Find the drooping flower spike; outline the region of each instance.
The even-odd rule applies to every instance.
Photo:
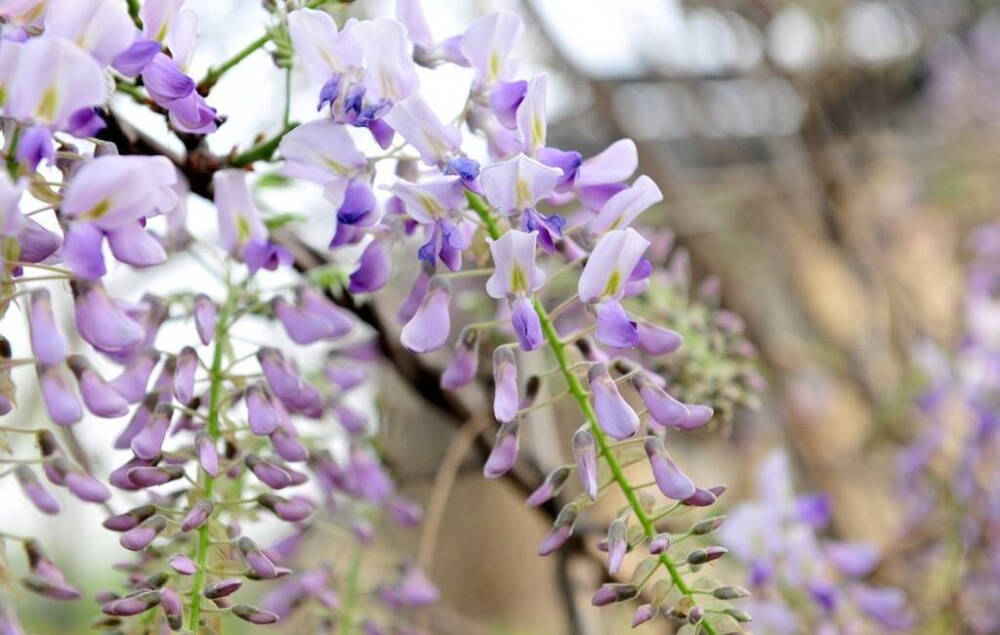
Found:
[[[28,322],[23,355],[0,338],[0,413],[17,411],[14,366],[32,367],[47,417],[36,453],[9,473],[40,512],[54,514],[60,506],[30,466],[37,459],[46,479],[84,501],[101,504],[124,491],[144,499],[105,520],[123,549],[137,553],[120,590],[97,594],[108,627],[211,632],[220,611],[253,625],[271,624],[310,604],[325,612],[340,610],[341,571],[319,566],[291,573],[297,550],[315,526],[337,524],[354,549],[367,549],[382,517],[410,527],[420,521],[419,509],[402,497],[374,439],[380,422],[361,407],[383,351],[399,366],[407,355],[454,347],[438,385],[446,391],[491,384],[480,357],[491,358],[496,437],[484,464],[485,477],[499,478],[540,438],[528,434],[534,412],[571,399],[578,409],[572,463],[553,465],[526,503],[561,510],[538,549],[545,556],[566,545],[594,502],[617,488],[629,503],[606,526],[607,571],[622,576],[630,553],[643,555],[629,582],[604,585],[592,597],[596,605],[649,596],[632,621],[637,624],[662,614],[686,619],[709,633],[730,613],[683,588],[697,571],[726,553],[716,545],[693,545],[720,523],[695,523],[687,545],[658,526],[679,505],[688,508],[712,505],[723,488],[698,488],[666,450],[673,434],[705,424],[714,410],[680,402],[652,356],[672,353],[682,338],[638,308],[654,274],[637,218],[662,195],[647,176],[631,182],[638,163],[634,144],[623,139],[593,158],[548,145],[548,75],[519,76],[515,47],[525,27],[513,12],[479,18],[459,35],[439,41],[416,0],[397,2],[397,19],[336,21],[327,11],[263,3],[274,22],[264,36],[229,60],[214,61],[201,81],[188,74],[199,25],[182,0],[147,0],[126,5],[115,0],[1,0],[0,90],[8,168],[0,179],[0,245],[8,265],[11,307],[23,302]],[[321,119],[283,128],[280,134],[216,156],[212,134],[224,120],[208,105],[219,78],[262,46],[287,74],[289,92],[300,68],[314,81]],[[380,633],[388,610],[397,628],[404,613],[436,601],[441,595],[420,568],[406,565],[364,594],[351,594],[352,623]],[[305,181],[319,185],[332,233],[329,264],[321,242],[296,237],[297,214],[272,215],[262,188]],[[91,416],[112,419],[114,448],[125,452],[106,473],[91,473],[57,443],[48,427],[90,426]],[[468,101],[456,112],[442,113],[418,81],[415,64],[437,69],[446,63],[469,67]],[[164,120],[181,153],[160,153],[108,98],[112,78],[116,89]],[[25,586],[50,598],[71,599],[82,595],[32,546]],[[399,310],[400,332],[380,318],[381,294],[402,271],[413,283]],[[197,194],[216,207],[217,240],[196,234],[186,199]],[[274,546],[259,545],[253,522],[263,512],[288,525],[289,536]],[[158,275],[188,252],[212,275],[188,280]],[[648,470],[654,481],[633,486],[625,463]],[[373,154],[349,126],[366,129],[385,151]],[[60,293],[73,304],[74,326],[62,325]],[[864,555],[842,548],[835,559],[860,568]],[[415,367],[427,392],[439,387],[423,381],[441,355]],[[264,589],[260,607],[242,603],[247,586]],[[25,190],[49,207],[23,213]],[[861,603],[871,607],[892,605],[893,599],[869,593]],[[664,592],[655,575],[677,577],[677,594]],[[144,285],[142,293],[122,287],[119,269]],[[485,136],[485,153],[469,136]],[[35,265],[46,275],[25,275]]]

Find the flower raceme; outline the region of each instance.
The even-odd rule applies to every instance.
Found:
[[[398,492],[372,445],[374,426],[347,399],[375,367],[371,333],[337,303],[329,280],[307,275],[292,292],[264,284],[274,270],[288,276],[300,262],[257,200],[247,166],[277,160],[283,178],[318,183],[336,218],[329,249],[357,255],[343,285],[347,294],[378,293],[400,269],[417,272],[399,313],[401,345],[415,354],[431,353],[455,341],[455,352],[441,376],[442,388],[455,391],[479,379],[480,357],[492,357],[497,440],[483,470],[492,479],[517,465],[520,431],[531,424],[531,412],[571,400],[582,423],[569,444],[575,461],[554,467],[527,502],[534,507],[559,497],[562,509],[538,553],[550,554],[570,540],[577,522],[601,496],[623,496],[626,505],[607,530],[608,572],[619,575],[628,553],[643,554],[628,583],[613,582],[595,591],[595,606],[643,596],[634,625],[661,615],[695,624],[708,633],[733,630],[745,614],[725,604],[736,595],[696,596],[691,577],[726,552],[715,545],[681,551],[685,537],[709,535],[719,523],[676,536],[661,530],[676,510],[712,505],[725,488],[697,486],[668,451],[673,435],[701,426],[713,417],[710,406],[679,402],[650,362],[681,347],[681,337],[630,304],[646,290],[653,267],[637,220],[663,196],[648,176],[629,182],[638,165],[634,142],[622,139],[594,157],[547,145],[547,75],[517,78],[515,52],[523,27],[518,15],[504,11],[478,19],[461,35],[436,41],[416,0],[399,0],[397,19],[335,21],[318,0],[291,12],[267,2],[274,23],[265,37],[196,83],[185,71],[196,41],[196,20],[181,0],[144,0],[134,16],[113,0],[0,1],[0,93],[7,168],[0,176],[0,240],[4,262],[4,307],[24,305],[29,348],[15,358],[7,339],[0,340],[0,413],[15,411],[14,367],[32,364],[48,417],[55,426],[85,428],[84,417],[125,418],[113,447],[130,454],[107,475],[107,483],[144,501],[105,520],[124,548],[142,554],[122,591],[100,594],[105,626],[115,630],[140,613],[172,630],[213,631],[220,611],[254,624],[270,624],[305,606],[323,613],[349,606],[365,615],[337,615],[379,633],[385,616],[434,603],[439,593],[421,570],[409,564],[367,597],[337,598],[334,570],[324,564],[292,573],[291,566],[305,534],[317,526],[344,533],[357,551],[372,541],[376,511],[406,526],[419,521],[419,511]],[[204,100],[222,74],[269,40],[290,50],[314,85],[320,115],[243,154],[206,158],[200,140],[224,122]],[[131,154],[96,137],[111,112],[104,86],[109,74],[119,89],[163,115],[192,151],[185,161]],[[31,467],[35,460],[50,483],[85,501],[105,503],[113,494],[45,430],[2,426],[3,434],[36,434],[37,455],[12,472],[33,505],[49,515],[61,508]],[[222,292],[190,288],[165,296],[121,297],[110,273],[127,266],[140,275],[169,263],[174,253],[212,249],[223,266],[204,263],[221,282]],[[416,65],[435,68],[445,63],[469,68],[470,90],[460,118],[446,124],[422,96]],[[33,541],[25,539],[31,573],[23,581],[29,589],[59,600],[80,596]],[[216,206],[217,238],[190,235],[185,224],[188,190],[198,188]],[[261,510],[291,525],[292,535],[273,547],[259,547],[241,528]],[[273,323],[296,346],[251,346],[241,333],[248,317]],[[71,301],[81,348],[74,351],[52,308],[57,291]],[[280,579],[258,607],[237,603],[245,584]],[[330,361],[320,370],[299,368],[295,347],[324,347]],[[188,321],[187,342],[172,348],[159,333],[164,322]],[[29,193],[42,199],[54,221],[47,228],[22,211]],[[556,370],[523,379],[525,354],[548,359]],[[369,157],[359,150],[358,134],[369,134],[388,153]],[[654,481],[635,486],[623,470],[644,462]],[[466,154],[469,135],[486,137],[486,156]],[[485,318],[475,323],[452,313],[457,300]],[[211,178],[187,182],[190,169],[208,164]],[[564,497],[577,471],[582,495]],[[375,168],[383,161],[395,162],[394,176]],[[16,620],[1,597],[3,620]]]

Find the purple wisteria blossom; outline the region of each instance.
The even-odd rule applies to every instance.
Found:
[[[830,520],[830,503],[825,495],[795,496],[788,456],[777,450],[762,461],[757,474],[758,499],[735,506],[718,532],[719,539],[749,570],[749,585],[754,595],[748,602],[758,624],[774,633],[835,632],[842,628],[853,632],[880,631],[906,631],[913,625],[913,616],[900,589],[876,586],[865,581],[880,561],[879,549],[872,544],[838,542],[822,539],[818,533]],[[889,596],[894,599],[880,602],[876,599]],[[789,599],[801,597],[801,604]]]
[[[24,334],[0,337],[0,417],[19,412],[19,394],[32,388],[44,409],[27,428],[12,417],[0,429],[0,446],[20,453],[7,470],[36,511],[53,516],[70,504],[99,505],[129,560],[115,567],[125,574],[118,588],[94,593],[78,590],[32,538],[0,532],[0,538],[25,547],[22,586],[50,600],[96,596],[97,626],[115,631],[218,633],[223,614],[249,625],[271,625],[302,611],[352,631],[399,632],[441,598],[423,553],[419,563],[367,557],[385,520],[413,528],[423,515],[395,478],[408,473],[383,442],[370,393],[390,363],[435,403],[496,432],[482,469],[488,479],[519,470],[528,446],[538,444],[535,412],[549,410],[573,424],[573,440],[531,458],[548,473],[526,500],[554,521],[537,550],[543,556],[590,539],[576,524],[598,527],[610,582],[593,591],[595,607],[642,597],[632,625],[663,617],[715,635],[750,619],[728,602],[745,596],[705,575],[728,550],[705,542],[723,523],[713,516],[682,529],[679,513],[713,505],[726,488],[689,478],[675,437],[709,422],[713,408],[679,402],[651,359],[680,349],[681,335],[638,307],[654,267],[638,217],[663,198],[653,179],[638,175],[635,143],[621,139],[593,157],[548,145],[549,73],[520,75],[516,50],[525,25],[507,10],[482,17],[447,39],[436,38],[418,0],[398,1],[395,18],[345,18],[321,2],[263,2],[268,28],[228,59],[213,60],[201,80],[191,75],[199,25],[191,3],[180,0],[0,0],[0,109],[5,159],[0,181],[0,244],[4,267],[0,310],[24,315]],[[262,48],[285,74],[287,111],[278,132],[217,154],[215,132],[227,119],[208,104],[222,76]],[[322,188],[322,210],[314,219],[273,209],[264,187]],[[464,78],[464,102],[444,113],[417,74],[449,65]],[[298,72],[312,80],[319,118],[297,125],[289,114]],[[851,602],[863,612],[890,614],[898,599],[884,589],[855,585]],[[871,553],[839,544],[824,556],[854,576],[866,575]],[[163,122],[166,146],[129,120],[120,100]],[[402,273],[411,284],[394,325],[381,311]],[[0,590],[0,632],[22,630]],[[457,393],[486,388],[479,412],[464,406]],[[89,431],[97,424],[110,431],[107,447],[91,451]],[[257,523],[268,523],[286,536],[274,545],[263,544]],[[330,536],[331,557],[303,548],[316,535]],[[191,260],[199,274],[175,276],[164,265]],[[303,219],[326,222],[324,233],[300,237]],[[195,197],[214,208],[205,231]],[[601,518],[608,497],[617,497],[614,517]],[[421,424],[428,411],[402,414]]]

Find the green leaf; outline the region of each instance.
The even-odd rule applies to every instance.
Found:
[[[261,188],[275,188],[290,186],[291,180],[290,179],[276,172],[273,172],[262,175],[256,182],[254,187]]]
[[[299,214],[289,213],[282,213],[270,217],[264,220],[266,227],[270,230],[277,229],[289,224],[297,222],[303,222],[307,220],[307,217]]]

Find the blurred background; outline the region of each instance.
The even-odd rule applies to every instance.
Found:
[[[423,0],[435,37],[450,37],[487,12],[505,7],[522,15],[527,27],[520,51],[523,74],[549,72],[549,144],[591,156],[621,137],[633,137],[639,146],[640,169],[658,182],[666,200],[643,216],[644,224],[664,231],[653,253],[670,268],[645,310],[686,335],[688,346],[667,364],[689,400],[711,403],[720,413],[714,424],[671,451],[697,482],[726,483],[725,508],[754,495],[755,466],[772,448],[786,447],[799,491],[825,491],[831,500],[832,522],[823,532],[838,539],[873,542],[884,554],[873,580],[905,588],[922,632],[971,632],[957,622],[940,621],[940,612],[962,611],[957,589],[939,572],[977,565],[967,546],[941,552],[932,537],[911,530],[899,457],[930,425],[914,405],[929,383],[918,350],[952,351],[965,334],[965,273],[972,229],[1000,218],[997,213],[1000,124],[1000,9],[992,1],[710,0],[525,0],[518,2]],[[558,412],[534,422],[524,442],[530,456],[511,478],[487,482],[480,471],[493,430],[467,413],[488,409],[489,393],[474,387],[463,391],[461,404],[430,403],[388,364],[371,390],[371,411],[380,411],[380,444],[403,490],[429,508],[423,530],[382,533],[380,549],[413,554],[440,587],[443,599],[424,619],[435,633],[617,633],[626,630],[630,611],[591,608],[588,598],[605,575],[594,545],[604,529],[597,521],[559,555],[541,560],[534,551],[552,521],[551,510],[526,508],[522,500],[548,469],[572,459],[568,439],[579,422]],[[106,565],[122,555],[96,510],[71,502],[53,525],[23,504],[11,483],[2,483],[0,497],[13,531],[39,534],[59,561],[77,563],[67,577],[98,575],[115,582]],[[208,102],[229,118],[211,142],[218,153],[278,127],[283,78],[265,53],[257,53],[221,81]],[[187,2],[202,17],[202,35],[192,75],[233,53],[262,30],[267,17],[254,1]],[[93,613],[91,606],[54,606],[25,597],[24,621],[32,632],[69,633]],[[469,79],[466,69],[442,69],[422,77],[424,94],[446,114],[460,110]],[[327,237],[332,213],[315,190],[276,193],[275,206],[310,214]],[[337,11],[337,18],[393,15],[392,1],[362,0]],[[314,87],[296,70],[293,118],[312,118]],[[159,135],[163,125],[123,100],[117,106],[129,119]],[[314,629],[307,616],[272,630],[300,634]],[[310,553],[325,554],[340,547],[314,538]],[[212,209],[192,198],[192,224]],[[113,433],[84,440],[87,447],[101,447]],[[396,282],[402,294],[411,274],[401,271]],[[379,299],[393,313],[400,297]],[[990,622],[977,632],[997,632]]]

